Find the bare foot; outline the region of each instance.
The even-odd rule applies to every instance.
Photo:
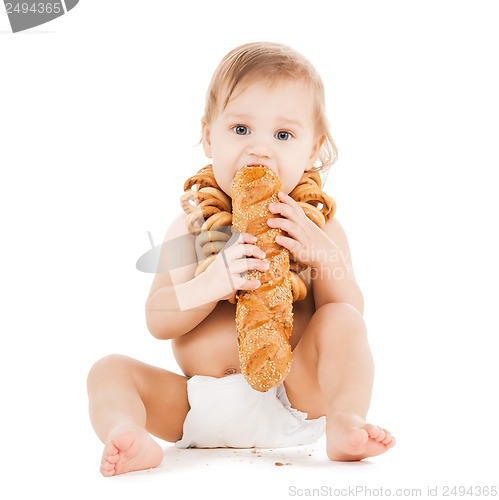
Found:
[[[359,416],[351,413],[336,413],[326,414],[326,434],[327,446],[326,450],[329,458],[334,461],[358,461],[368,457],[380,455],[395,445],[395,438],[385,429],[369,424]]]
[[[161,448],[144,429],[130,427],[130,430],[117,430],[112,432],[108,441],[104,448],[101,463],[100,472],[106,477],[133,471],[146,469],[157,467],[163,460],[164,454]]]

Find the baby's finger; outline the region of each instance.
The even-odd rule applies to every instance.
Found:
[[[246,257],[252,256],[260,259],[265,258],[265,253],[255,245],[247,243],[242,243],[231,246],[223,251],[226,251],[226,256],[228,260],[237,260]]]
[[[240,259],[234,261],[230,266],[230,272],[239,274],[245,272],[249,270],[258,270],[263,272],[268,270],[269,266],[269,262],[258,259]]]
[[[237,231],[232,234],[231,241],[233,237],[235,239],[234,243],[255,243],[257,239],[256,237],[248,233],[240,232]]]
[[[248,233],[241,233],[243,234],[246,241],[250,243],[255,243],[257,240],[256,236],[252,235]]]
[[[230,238],[226,243],[224,248],[227,252],[228,249],[236,247],[242,244],[249,244],[257,242],[255,237],[247,233],[234,232]]]
[[[244,278],[240,278],[241,282],[238,282],[236,286],[237,286],[237,289],[242,290],[254,290],[258,288],[261,284],[260,280],[254,279],[249,280]]]

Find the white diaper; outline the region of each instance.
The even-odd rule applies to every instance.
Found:
[[[306,420],[307,414],[292,408],[285,391],[284,383],[265,392],[256,391],[249,385],[242,374],[234,374],[220,378],[196,375],[187,380],[188,401],[191,407],[183,424],[183,437],[174,444],[178,448],[213,448],[220,447],[243,448],[273,448],[294,446],[313,443],[325,433],[326,416],[311,420]]]

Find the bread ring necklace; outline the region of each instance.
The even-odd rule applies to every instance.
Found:
[[[215,259],[217,254],[222,250],[232,234],[232,200],[222,190],[216,181],[211,163],[202,168],[194,175],[188,178],[184,184],[184,192],[180,199],[181,208],[187,215],[185,223],[188,232],[196,237],[196,245],[203,257],[199,262],[195,272],[195,276],[201,275]],[[315,223],[321,229],[329,219],[333,217],[336,210],[336,204],[333,198],[321,190],[322,182],[318,171],[305,171],[297,185],[289,194],[300,206],[307,217]],[[298,275],[308,267],[299,263],[288,250],[290,266],[290,277],[292,288],[293,301],[303,300],[308,293],[303,279]],[[236,299],[228,301],[235,304],[238,296],[236,293]]]

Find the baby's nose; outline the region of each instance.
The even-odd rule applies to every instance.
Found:
[[[268,158],[272,157],[272,152],[271,148],[267,142],[263,141],[256,141],[248,146],[248,154],[254,156]]]

